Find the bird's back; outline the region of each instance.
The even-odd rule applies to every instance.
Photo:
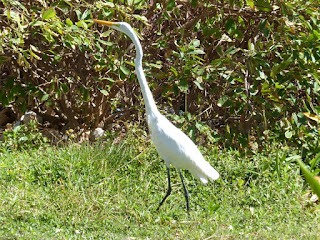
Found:
[[[177,128],[168,120],[164,116],[160,115],[150,117],[148,115],[148,122],[149,128],[151,132],[151,138],[160,156],[165,160],[167,165],[171,164],[179,169],[186,169],[190,171],[194,176],[200,179],[203,183],[207,183],[208,179],[212,181],[217,179],[219,177],[219,173],[206,161],[197,147],[188,136],[184,134],[181,130]]]

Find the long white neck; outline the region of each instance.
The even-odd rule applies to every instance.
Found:
[[[128,34],[128,33],[126,34],[130,37],[134,44],[136,49],[136,54],[135,65],[136,73],[142,92],[145,104],[147,116],[152,113],[154,113],[158,112],[157,108],[150,89],[148,86],[145,75],[143,71],[142,64],[143,51],[139,40],[135,33],[133,31]]]

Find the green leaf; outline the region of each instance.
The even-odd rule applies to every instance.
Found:
[[[272,9],[272,7],[270,3],[266,0],[256,0],[255,3],[256,1],[256,6],[258,10],[263,11],[271,11]]]
[[[104,45],[111,46],[114,44],[112,42],[108,42],[100,39],[98,39],[99,42]]]
[[[221,97],[218,101],[217,105],[220,107],[224,106],[229,99],[230,98],[226,95],[225,95]]]
[[[233,46],[230,47],[230,48],[226,50],[224,54],[227,55],[232,55],[236,53],[241,50],[240,48],[236,48]]]
[[[195,85],[201,90],[203,90],[204,89],[200,82],[196,81],[194,81]]]
[[[248,42],[248,50],[250,51],[254,51],[255,50],[255,46],[253,42],[252,44],[251,38]]]
[[[135,64],[133,62],[125,61],[123,62],[127,64],[130,66],[135,67]]]
[[[163,66],[159,64],[149,63],[148,65],[154,68],[161,69],[162,67]]]
[[[297,161],[300,166],[301,170],[304,175],[306,180],[309,184],[314,193],[320,198],[320,184],[314,177],[307,168],[303,162],[299,159],[297,159]]]
[[[272,78],[276,78],[274,77],[279,73],[280,69],[280,64],[275,63],[272,68],[270,75]]]
[[[193,39],[190,45],[191,46],[195,48],[199,47],[200,45],[200,41],[197,39]]]
[[[76,22],[76,25],[79,27],[86,29],[88,29],[88,27],[85,21],[83,20],[79,20],[81,21]]]
[[[130,74],[130,70],[124,66],[122,64],[120,67],[121,72],[125,74],[125,75],[129,75]]]
[[[114,31],[112,30],[108,30],[104,32],[101,34],[101,37],[107,37]]]
[[[31,25],[32,26],[41,26],[45,24],[45,22],[41,21],[34,21],[36,22],[32,22]]]
[[[109,94],[106,90],[102,89],[99,89],[99,90],[103,95],[108,96],[109,96]]]
[[[34,45],[30,44],[30,49],[35,52],[40,53],[41,53],[41,51],[37,49]]]
[[[42,14],[42,18],[43,20],[47,20],[55,16],[56,14],[56,12],[54,8],[49,8],[49,9],[43,12]]]
[[[69,88],[67,84],[66,83],[62,83],[61,85],[63,92],[67,93],[69,90]]]
[[[237,27],[235,21],[232,19],[227,19],[225,23],[225,27],[226,31],[230,34],[234,33]]]
[[[178,76],[178,73],[176,69],[172,66],[171,65],[170,69],[172,73],[176,76]]]
[[[278,89],[283,89],[286,87],[284,85],[280,84],[277,82],[275,84],[275,88]]]
[[[102,1],[99,3],[103,6],[106,6],[110,8],[114,8],[115,6],[113,2]]]
[[[68,17],[66,20],[66,23],[69,27],[73,25],[73,23]]]
[[[88,100],[90,95],[89,90],[88,89],[84,89],[83,92],[83,98],[84,100]]]
[[[87,9],[86,9],[82,15],[81,18],[81,20],[85,20],[89,18],[91,18],[91,11]]]
[[[234,32],[234,37],[238,39],[242,39],[244,36],[244,35],[240,30],[236,29]]]
[[[319,153],[310,161],[311,167],[311,169],[314,169],[320,162],[320,153]]]
[[[175,5],[175,0],[169,0],[167,4],[167,9],[168,11],[172,11],[176,4]]]
[[[191,6],[195,8],[195,6],[196,8],[198,4],[198,0],[191,0],[191,3],[190,1]]]
[[[187,53],[187,54],[192,55],[205,54],[205,52],[204,51],[199,49],[196,49],[192,51]]]
[[[45,101],[49,99],[50,95],[49,94],[45,94],[41,97],[41,101]]]
[[[33,56],[35,59],[40,60],[41,60],[41,57],[37,55],[30,49],[29,52],[30,52],[30,56]]]
[[[279,44],[275,44],[277,45],[273,45],[270,47],[270,51],[273,51],[278,48],[283,48],[283,46]]]
[[[187,91],[188,89],[188,83],[187,79],[184,78],[179,81],[179,85],[178,86],[181,91]]]
[[[254,10],[255,7],[254,2],[253,0],[247,0],[247,4],[251,7],[250,8]]]
[[[135,14],[131,15],[138,20],[139,20],[145,23],[148,23],[148,19],[144,16]]]

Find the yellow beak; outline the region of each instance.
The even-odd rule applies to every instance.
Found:
[[[97,23],[109,26],[118,25],[116,23],[108,21],[101,20],[95,19],[92,20],[96,23]]]

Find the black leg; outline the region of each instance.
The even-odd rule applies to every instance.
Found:
[[[159,209],[166,199],[171,193],[171,188],[170,173],[170,169],[167,165],[168,184],[168,189],[165,196],[159,205],[157,209],[158,211]]]
[[[179,171],[178,169],[179,173],[184,189],[185,197],[187,206],[187,210],[189,214],[189,208],[190,210],[189,205],[189,196],[188,191],[185,185],[182,174],[181,173],[180,168]]]

